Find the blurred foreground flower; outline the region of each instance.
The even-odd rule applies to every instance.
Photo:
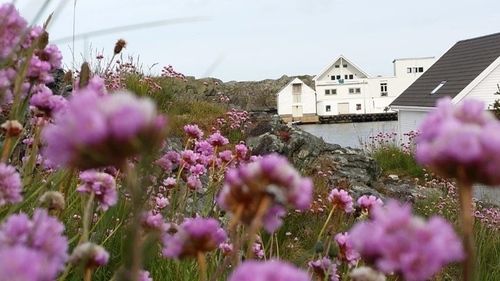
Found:
[[[378,270],[385,273],[394,273],[401,274],[408,281],[424,281],[429,279],[449,263],[459,261],[465,258],[461,242],[450,224],[440,217],[432,217],[427,222],[420,218],[412,215],[410,205],[401,205],[395,201],[391,201],[384,207],[377,207],[373,211],[371,220],[358,223],[350,231],[351,240],[355,247],[361,254],[364,260],[375,265]]]
[[[273,153],[246,165],[242,165],[227,172],[224,185],[218,197],[218,203],[221,208],[231,212],[235,221],[240,221],[245,224],[250,225],[255,219],[262,220],[267,231],[271,232],[277,229],[281,224],[281,218],[285,213],[283,206],[290,206],[296,209],[303,210],[308,208],[312,199],[312,181],[308,178],[302,177],[289,163],[286,158]]]
[[[3,163],[0,163],[0,207],[6,204],[11,203],[9,204],[17,203],[21,202],[23,198],[21,192],[22,194],[22,187],[21,178],[19,174],[13,166],[7,165]]]
[[[307,273],[299,269],[294,266],[284,262],[276,261],[259,262],[253,261],[246,261],[236,268],[227,281],[257,281],[255,280],[264,281],[309,281],[311,280]]]
[[[46,210],[36,208],[31,221],[26,214],[22,213],[9,216],[0,226],[0,280],[7,280],[2,278],[9,276],[9,280],[55,280],[56,276],[63,270],[68,257],[67,255],[68,243],[67,238],[63,235],[64,227],[57,219],[48,215]],[[20,279],[12,279],[13,275]],[[26,276],[28,279],[21,279]]]
[[[45,156],[53,163],[60,166],[69,166],[82,169],[86,169],[110,166],[122,166],[126,158],[133,156],[142,151],[151,151],[161,142],[164,132],[165,118],[157,113],[154,103],[150,99],[139,98],[128,92],[124,92],[101,96],[97,93],[91,91],[80,94],[76,94],[71,98],[65,111],[56,113],[54,123],[47,126],[41,134],[46,145],[44,152]]]
[[[422,164],[429,166],[435,172],[445,177],[454,178],[472,183],[476,182],[491,185],[500,185],[500,174],[498,170],[500,162],[500,122],[489,112],[485,111],[485,106],[482,102],[474,100],[466,100],[458,105],[453,105],[450,98],[445,98],[438,101],[436,109],[427,116],[420,128],[420,134],[417,139],[416,159]]]

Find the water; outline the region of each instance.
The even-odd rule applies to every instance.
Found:
[[[370,136],[373,136],[381,132],[390,133],[397,132],[397,121],[384,121],[382,122],[347,123],[331,124],[314,124],[300,125],[299,127],[305,131],[310,133],[318,137],[322,137],[326,143],[338,144],[344,147],[361,148],[362,146],[361,141],[366,142]],[[500,205],[500,188],[491,188],[479,185],[474,187],[474,197],[483,201],[486,202]]]
[[[361,142],[367,141],[370,136],[373,136],[381,132],[391,133],[393,132],[397,132],[397,121],[383,121],[381,122],[346,123],[332,124],[314,124],[300,125],[299,127],[305,131],[310,133],[318,137],[322,137],[326,143],[338,144],[344,147],[361,148]]]

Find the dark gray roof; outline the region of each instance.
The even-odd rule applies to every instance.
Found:
[[[434,107],[437,99],[447,96],[453,98],[458,94],[494,61],[500,56],[500,33],[459,41],[450,49],[437,61],[419,78],[411,85],[397,98],[391,104],[391,106],[407,106]],[[429,94],[443,81],[448,81],[434,95]]]

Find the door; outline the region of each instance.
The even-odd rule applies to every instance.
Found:
[[[349,114],[349,103],[338,103],[338,114]]]
[[[302,117],[303,115],[303,109],[301,105],[294,105],[292,108],[292,117]]]

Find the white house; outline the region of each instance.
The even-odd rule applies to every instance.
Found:
[[[317,114],[320,116],[327,116],[343,114],[359,114],[382,113],[387,111],[390,103],[418,78],[434,63],[435,59],[432,57],[397,59],[393,61],[394,67],[394,75],[386,77],[378,76],[372,77],[345,57],[341,55],[314,77],[317,100]]]
[[[495,100],[500,99],[499,91],[500,75],[500,33],[460,41],[451,48],[418,79],[397,98],[391,103],[390,107],[398,112],[398,129],[400,134],[418,129],[427,112],[433,109],[437,100],[446,96],[451,97],[453,103],[459,103],[465,99],[472,98],[484,101],[487,107],[491,107]]]
[[[300,121],[305,123],[312,122],[317,122],[318,118],[316,114],[316,94],[314,90],[298,78],[294,78],[284,87],[277,93],[277,106],[278,114],[285,122]]]

